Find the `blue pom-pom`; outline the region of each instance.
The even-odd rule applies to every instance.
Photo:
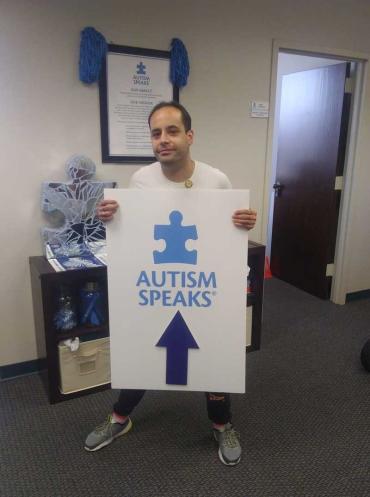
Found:
[[[184,44],[180,39],[174,38],[171,42],[171,49],[170,72],[170,78],[172,83],[176,86],[180,88],[186,86],[190,70],[189,61],[187,51]]]
[[[81,33],[81,35],[79,69],[79,76],[81,81],[85,83],[92,83],[98,81],[101,69],[102,61],[107,51],[107,43],[103,35],[91,27],[86,27]]]

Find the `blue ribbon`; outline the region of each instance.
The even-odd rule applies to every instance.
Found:
[[[82,292],[82,303],[83,313],[81,319],[81,323],[84,324],[88,322],[93,325],[97,326],[101,325],[104,319],[103,314],[100,308],[101,292]]]

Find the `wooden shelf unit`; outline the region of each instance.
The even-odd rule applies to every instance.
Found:
[[[247,351],[260,350],[261,338],[263,304],[264,277],[265,257],[265,246],[255,242],[249,241],[248,250],[248,264],[250,268],[250,272],[249,276],[251,281],[251,285],[252,293],[247,294],[247,306],[253,306],[251,345],[247,347]]]

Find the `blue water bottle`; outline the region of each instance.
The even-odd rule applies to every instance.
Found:
[[[71,291],[66,286],[61,286],[59,290],[57,309],[53,317],[53,321],[55,328],[59,331],[68,331],[77,326],[77,319]]]

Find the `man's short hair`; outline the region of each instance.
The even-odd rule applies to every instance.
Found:
[[[149,115],[148,120],[149,128],[150,126],[150,120],[153,114],[158,110],[166,107],[170,107],[175,108],[180,111],[183,124],[186,132],[190,130],[191,130],[191,117],[187,110],[179,103],[175,101],[169,101],[167,102],[163,101],[154,106]]]

